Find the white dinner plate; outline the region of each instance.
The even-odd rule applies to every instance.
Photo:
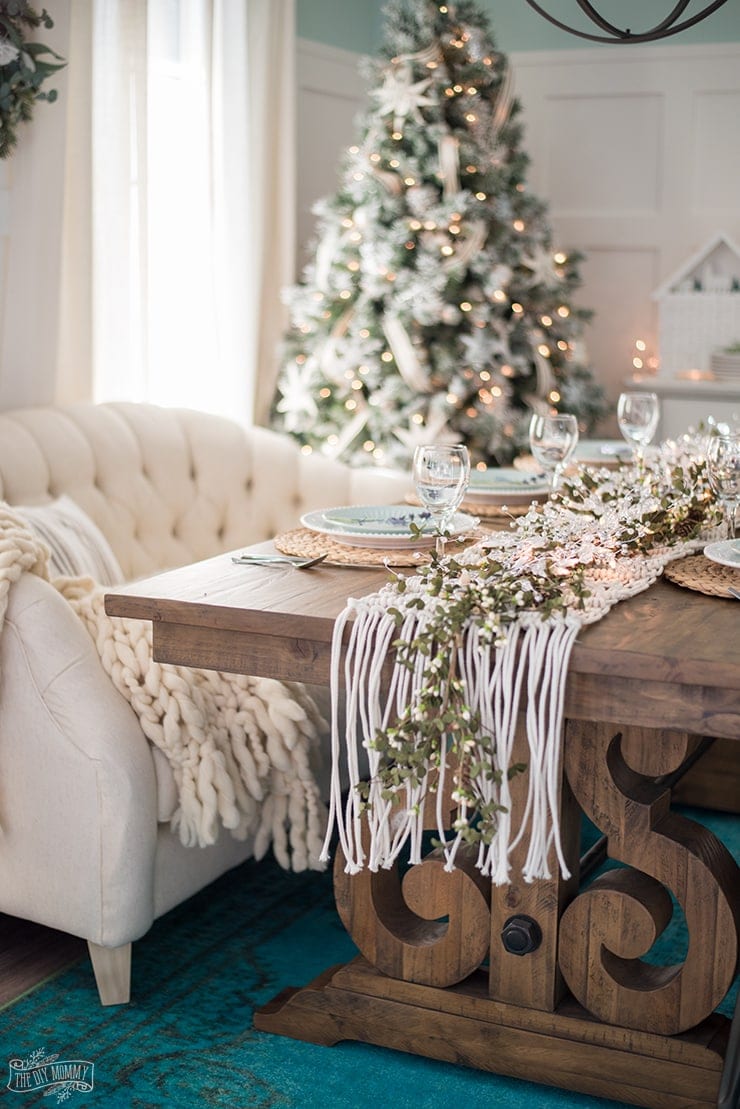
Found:
[[[549,487],[546,477],[540,473],[531,473],[510,467],[489,468],[484,471],[472,470],[465,498],[467,503],[520,505],[547,499]]]
[[[703,553],[707,558],[716,563],[736,569],[740,571],[740,539],[719,541],[712,543],[703,548]]]
[[[397,549],[427,547],[435,543],[434,524],[426,508],[403,505],[386,506],[346,506],[309,512],[300,519],[304,527],[331,536],[341,542],[353,546],[384,549]],[[453,537],[463,535],[477,527],[480,521],[476,517],[463,513],[456,513],[447,529]],[[410,526],[413,522],[426,533],[418,537],[411,533]]]
[[[614,466],[622,462],[628,462],[631,458],[631,449],[623,440],[615,439],[594,440],[580,440],[574,451],[574,460],[584,465],[601,466]]]

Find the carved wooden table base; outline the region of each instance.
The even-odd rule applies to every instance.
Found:
[[[341,856],[334,867],[337,911],[362,954],[353,963],[327,972],[305,989],[287,991],[255,1015],[256,1028],[327,1045],[353,1039],[657,1109],[717,1105],[731,1022],[713,1012],[731,986],[738,958],[740,876],[730,853],[707,829],[670,812],[670,794],[658,779],[677,768],[696,740],[683,734],[572,722],[567,727],[561,809],[565,856],[573,877],[564,882],[553,864],[553,879],[492,888],[465,856],[455,872],[446,873],[435,851],[401,877],[397,870],[346,876]],[[607,871],[578,892],[580,809],[608,836],[608,856],[627,865]],[[657,966],[642,960],[672,916],[671,892],[685,914],[689,940],[685,961],[677,966]],[[513,779],[514,809],[523,804],[526,776]],[[522,859],[514,856],[514,876]]]

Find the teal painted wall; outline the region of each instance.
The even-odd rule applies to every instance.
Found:
[[[361,53],[375,54],[381,42],[383,0],[296,0],[298,36]],[[571,49],[598,45],[569,34],[551,25],[523,0],[480,0],[481,8],[489,14],[497,45],[504,51]],[[724,6],[693,28],[662,40],[658,45],[740,42],[740,0],[727,0]],[[629,26],[634,33],[660,22],[674,6],[674,0],[599,0],[596,7],[605,17],[621,27]],[[575,0],[539,0],[543,8],[562,21],[589,31],[595,29],[578,9]],[[709,0],[692,0],[683,18],[701,10]]]
[[[481,0],[481,7],[489,13],[498,45],[506,51],[573,49],[580,47],[595,47],[599,45],[556,28],[536,12],[523,0]],[[650,45],[674,45],[696,43],[740,42],[740,0],[727,0],[723,7],[694,27]],[[621,28],[630,28],[634,34],[646,30],[662,21],[675,5],[674,0],[597,0],[594,7],[608,20]],[[562,22],[588,32],[601,33],[578,9],[575,0],[539,0],[540,6]],[[707,0],[692,0],[684,14],[685,19],[706,7]]]
[[[360,53],[374,54],[380,45],[382,38],[382,0],[296,0],[297,33],[299,37]]]

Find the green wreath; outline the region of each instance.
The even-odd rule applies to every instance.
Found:
[[[0,0],[0,158],[7,158],[17,144],[17,128],[19,123],[31,120],[35,100],[53,102],[57,96],[56,90],[41,91],[41,86],[54,73],[65,66],[66,62],[50,48],[38,42],[27,41],[26,36],[41,26],[51,28],[54,23],[44,8],[40,15],[24,0]]]

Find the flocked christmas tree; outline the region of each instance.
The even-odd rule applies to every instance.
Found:
[[[520,148],[522,134],[506,56],[496,50],[485,16],[473,0],[390,0],[385,9],[386,43],[380,60],[369,63],[376,84],[356,142],[345,155],[338,192],[319,204],[315,252],[299,284],[288,292],[293,326],[286,339],[273,416],[274,426],[297,437],[307,451],[315,449],[351,462],[406,466],[417,443],[465,442],[475,464],[504,465],[526,445],[530,413],[550,409],[575,413],[585,431],[604,413],[603,397],[585,364],[582,328],[589,314],[570,304],[580,258],[554,250],[544,204],[526,190],[527,155]]]

